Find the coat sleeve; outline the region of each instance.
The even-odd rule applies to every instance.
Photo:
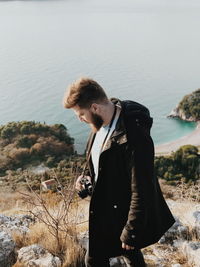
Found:
[[[138,124],[128,131],[128,139],[129,145],[131,152],[130,166],[128,170],[129,174],[131,178],[131,196],[128,217],[126,224],[124,227],[120,237],[121,241],[127,245],[137,247],[137,241],[141,240],[146,226],[146,222],[148,214],[148,204],[152,199],[153,184],[154,170],[154,147],[153,142],[148,131]]]

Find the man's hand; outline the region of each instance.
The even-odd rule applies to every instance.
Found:
[[[75,189],[79,191],[82,191],[84,188],[80,181],[81,181],[81,180],[83,177],[86,178],[91,182],[91,177],[90,176],[86,176],[80,175],[77,179],[75,185]]]
[[[134,249],[134,247],[132,246],[127,245],[124,243],[122,243],[122,248],[128,250]]]

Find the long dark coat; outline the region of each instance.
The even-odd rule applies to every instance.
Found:
[[[89,216],[89,243],[88,252],[91,257],[101,254],[111,257],[121,255],[123,251],[121,247],[122,242],[138,248],[142,248],[157,242],[161,237],[174,223],[174,219],[164,199],[157,179],[154,174],[154,147],[152,139],[150,136],[150,130],[152,123],[152,119],[147,108],[140,104],[132,101],[122,101],[111,99],[116,104],[121,105],[121,113],[114,131],[100,155],[99,162],[99,172],[97,182],[94,182],[94,173],[91,158],[89,158],[88,173],[92,178],[94,188],[90,203]],[[87,157],[96,134],[91,134],[88,143],[86,151]]]

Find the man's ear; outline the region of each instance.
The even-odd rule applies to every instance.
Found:
[[[91,106],[91,111],[94,113],[99,113],[100,108],[99,104],[95,103],[94,102]]]

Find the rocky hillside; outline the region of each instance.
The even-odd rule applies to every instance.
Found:
[[[5,196],[0,194],[0,199],[3,203],[7,201],[11,202],[13,197],[18,198],[18,203],[16,203],[14,210],[5,209],[0,211],[0,267],[24,267],[28,266],[45,267],[83,267],[85,250],[88,240],[87,223],[89,202],[85,200],[75,202],[71,211],[62,208],[63,213],[60,212],[63,205],[62,198],[57,194],[48,193],[42,198],[50,203],[47,205],[48,213],[38,206],[31,210],[33,215],[28,214],[28,206],[16,195],[10,195],[10,199],[6,200]],[[199,201],[193,201],[190,195],[181,197],[179,194],[184,194],[185,188],[178,187],[179,193],[170,186],[161,184],[163,190],[169,206],[176,219],[175,223],[157,243],[146,248],[142,249],[143,254],[148,267],[199,267],[200,257],[200,206]],[[122,257],[117,258],[112,258],[110,262],[110,266],[115,267],[126,267]],[[56,240],[53,232],[54,226],[53,221],[58,222],[59,228],[59,241],[61,246],[55,246]],[[68,225],[67,232],[63,228],[61,219],[63,215],[72,220],[67,220]],[[18,213],[23,209],[25,214],[17,215],[13,213]],[[50,225],[44,223],[46,216]],[[76,237],[74,240],[69,234]],[[170,198],[166,197],[170,193]],[[50,217],[54,220],[49,221]]]
[[[169,115],[169,117],[176,117],[186,121],[200,121],[200,89],[197,89],[197,90],[188,95],[184,96],[180,103],[173,109]]]
[[[61,124],[55,124],[50,126],[45,124],[39,123],[32,121],[23,121],[21,122],[11,122],[5,125],[0,126],[0,174],[5,172],[7,170],[13,170],[25,167],[26,165],[43,162],[47,166],[51,167],[61,160],[65,159],[74,153],[73,138],[70,137],[65,126]]]

